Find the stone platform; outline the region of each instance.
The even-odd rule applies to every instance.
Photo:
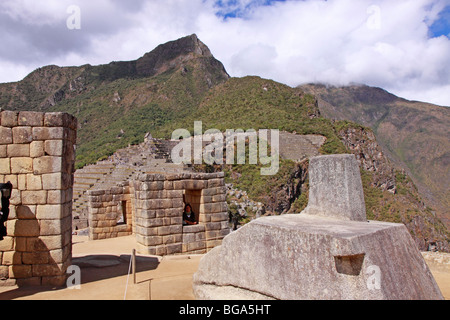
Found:
[[[221,246],[213,249],[201,261],[193,283],[195,296],[199,299],[313,299],[360,300],[364,299],[387,300],[443,299],[442,294],[415,243],[404,225],[384,222],[367,221],[358,166],[353,155],[335,155],[313,158],[310,162],[310,202],[304,212],[300,214],[261,218],[253,221],[225,238]]]

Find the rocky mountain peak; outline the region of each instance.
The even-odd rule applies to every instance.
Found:
[[[136,71],[139,76],[151,76],[165,72],[167,70],[178,67],[191,60],[198,58],[203,58],[215,60],[208,47],[204,43],[200,41],[196,34],[191,35],[160,45],[150,52],[145,54],[144,56],[136,61]]]

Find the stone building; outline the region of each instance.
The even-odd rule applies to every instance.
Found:
[[[75,156],[74,147],[76,140],[77,120],[67,113],[47,113],[4,111],[0,109],[0,183],[11,182],[13,187],[10,202],[8,219],[6,223],[7,235],[0,243],[0,284],[13,285],[61,285],[65,283],[67,269],[71,262],[72,188]]]
[[[226,190],[223,173],[191,173],[185,172],[176,174],[140,174],[130,181],[107,190],[94,190],[88,191],[89,203],[89,235],[92,240],[124,236],[135,234],[139,253],[155,255],[165,255],[187,253],[205,253],[216,246],[220,245],[222,240],[230,231],[228,220],[226,197]],[[183,213],[186,204],[190,204],[196,216],[197,225],[183,225]]]

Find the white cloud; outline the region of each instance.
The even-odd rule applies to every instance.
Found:
[[[315,0],[276,2],[266,5],[267,1],[257,0],[222,1],[204,0],[135,1],[131,7],[118,0],[76,1],[82,11],[82,29],[72,32],[57,30],[65,27],[66,9],[73,1],[46,1],[45,5],[29,0],[13,1],[7,0],[0,3],[0,14],[6,15],[20,27],[16,31],[3,27],[0,36],[5,39],[17,35],[24,38],[11,44],[12,50],[0,49],[0,81],[22,77],[29,60],[29,72],[36,67],[36,63],[65,65],[94,64],[107,63],[113,60],[127,60],[136,59],[160,44],[195,32],[223,64],[232,76],[258,75],[294,86],[307,82],[323,82],[345,85],[353,81],[382,87],[393,93],[411,99],[422,100],[450,106],[450,41],[447,37],[429,38],[429,28],[448,2],[444,0],[405,0],[401,1],[379,0],[352,1],[348,0]],[[26,26],[37,26],[47,33],[38,41],[29,41],[31,32]],[[24,54],[16,54],[13,50],[25,50],[23,45],[31,42],[31,51],[39,58],[33,59]],[[51,39],[58,39],[61,49],[55,50],[51,45]],[[238,17],[224,19],[223,14],[234,12]],[[19,66],[15,71],[14,64]]]

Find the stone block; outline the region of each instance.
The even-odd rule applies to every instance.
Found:
[[[142,183],[141,187],[141,191],[154,191],[163,190],[164,188],[164,181],[151,181],[153,182],[148,182]]]
[[[5,238],[1,241],[0,242],[0,251],[2,252],[9,251],[14,249],[14,238],[10,236],[6,236],[8,237],[3,237]]]
[[[199,218],[199,222],[202,223],[211,222],[211,214],[208,214],[200,213]]]
[[[27,157],[20,157],[18,158],[11,158],[11,173],[16,174],[24,174],[33,173],[33,161],[31,158]]]
[[[39,224],[37,220],[15,220],[11,225],[8,221],[8,232],[12,232],[14,236],[21,237],[32,237],[39,236],[40,234],[40,228]]]
[[[173,225],[178,225],[176,224],[182,225],[183,221],[183,218],[181,217],[174,217],[170,218],[170,224]]]
[[[208,188],[210,188],[221,187],[225,185],[224,179],[211,179],[209,180],[208,181]]]
[[[172,208],[183,208],[184,210],[184,203],[182,198],[174,198],[176,199],[172,199]]]
[[[71,229],[72,225],[71,217],[70,216],[59,220],[40,220],[39,222],[40,230],[40,234],[41,236],[45,236],[58,235],[67,231]]]
[[[367,221],[363,190],[360,174],[360,169],[357,161],[354,155],[345,154],[347,155],[335,155],[314,157],[310,159],[309,174],[309,182],[310,186],[308,207],[303,212],[307,214],[326,216],[344,220],[359,221]]]
[[[31,278],[32,276],[32,270],[31,265],[12,265],[10,266],[9,267],[9,277],[14,279],[18,279]]]
[[[28,191],[22,191],[22,197],[21,195],[23,205],[33,205],[46,204],[47,200],[47,191],[43,190],[39,191],[30,191],[26,190]]]
[[[148,246],[154,246],[161,245],[162,243],[162,237],[160,236],[145,236],[138,234],[137,233],[136,238],[137,242],[143,245]]]
[[[164,190],[173,190],[174,186],[173,185],[173,181],[164,181]]]
[[[39,174],[56,173],[62,172],[62,159],[61,157],[49,156],[42,156],[44,157],[34,158],[33,161],[33,169],[35,174]]]
[[[176,190],[184,190],[185,188],[185,186],[184,181],[173,181],[173,189]]]
[[[0,158],[6,158],[7,156],[7,145],[1,145],[0,143]]]
[[[184,189],[191,190],[200,190],[205,188],[206,186],[206,182],[203,180],[185,180],[183,181],[184,185]]]
[[[62,247],[64,248],[49,251],[50,261],[52,261],[52,263],[58,263],[56,264],[63,263],[68,259],[68,258],[71,251],[70,246],[69,246]]]
[[[173,208],[165,209],[164,212],[166,213],[164,213],[166,217],[182,217],[184,209],[185,208],[179,207],[177,208]]]
[[[215,213],[211,215],[211,222],[215,222],[228,221],[229,216],[227,212],[223,212],[219,213]]]
[[[30,127],[14,127],[13,129],[12,127],[13,143],[16,144],[28,144],[32,142],[33,141],[32,132],[32,128]]]
[[[40,175],[28,174],[26,176],[27,183],[26,181],[27,186],[27,190],[34,190],[32,191],[42,190],[42,179]]]
[[[183,238],[182,242],[186,244],[187,243],[195,242],[196,240],[195,233],[186,233],[188,234],[183,234]]]
[[[63,206],[61,205],[50,205],[46,204],[48,205],[37,205],[36,214],[36,218],[39,220],[57,220],[63,218]]]
[[[3,281],[9,278],[9,270],[8,266],[0,265],[0,285],[2,285]]]
[[[205,230],[205,226],[201,224],[196,224],[198,225],[189,225],[183,226],[183,234],[195,233],[204,232]]]
[[[12,144],[13,142],[13,140],[12,129],[1,126],[0,129],[0,144],[3,145]]]
[[[220,194],[226,194],[226,187],[217,187],[213,188],[208,188],[203,190],[203,196],[214,196]]]
[[[6,127],[16,127],[18,124],[18,112],[14,111],[2,111],[1,114],[1,126]]]
[[[71,233],[69,232],[64,232],[66,233],[50,236],[41,236],[37,239],[45,250],[43,251],[48,251],[60,249],[70,244],[71,238]],[[35,248],[34,251],[36,250]]]
[[[24,252],[22,255],[23,263],[31,265],[36,264],[47,264],[49,261],[49,253],[45,251],[40,251],[42,252]]]
[[[165,245],[165,254],[167,255],[171,255],[179,253],[182,253],[182,243],[176,243],[174,244],[169,244]]]
[[[33,265],[29,267],[32,267],[32,276],[42,277],[47,276],[52,276],[61,275],[65,273],[65,270],[63,270],[63,264],[62,264],[50,263],[52,264],[47,264]]]
[[[35,205],[23,206],[25,205],[21,205],[16,207],[16,214],[18,219],[27,220],[31,220],[36,219],[36,207]]]
[[[44,126],[47,127],[63,127],[70,128],[75,130],[77,127],[77,123],[76,118],[71,115],[67,113],[49,112],[50,113],[45,113],[44,118]]]
[[[156,248],[154,247],[149,247],[138,242],[136,245],[137,253],[145,255],[156,255]]]
[[[64,138],[64,128],[60,127],[33,127],[32,130],[32,137],[34,141],[56,140],[63,140]]]
[[[212,202],[226,202],[226,194],[221,194],[213,196],[212,197],[211,203]]]
[[[176,198],[183,198],[183,191],[181,190],[164,190],[162,198],[169,198],[171,199]]]
[[[45,140],[44,149],[45,153],[50,156],[63,156],[64,152],[64,141],[62,140],[47,140],[46,142]]]
[[[7,146],[7,156],[11,158],[16,157],[29,157],[30,155],[30,146],[27,144],[11,144]]]
[[[30,143],[30,157],[34,158],[41,157],[45,155],[44,146],[44,141],[34,141]]]
[[[27,240],[31,238],[23,237],[15,237],[15,250],[19,252],[23,252],[27,251]]]
[[[27,179],[26,175],[22,174],[17,176],[17,185],[19,190],[24,191],[22,190],[27,190]]]
[[[205,239],[208,240],[212,240],[216,239],[220,237],[220,230],[209,230],[205,232]]]
[[[21,191],[13,188],[10,201],[10,205],[14,206],[22,204],[22,193],[26,191]]]
[[[18,117],[18,125],[21,126],[28,126],[33,127],[42,126],[43,124],[43,113],[38,112],[24,111],[20,111]]]
[[[163,236],[170,235],[171,233],[171,231],[170,226],[160,226],[162,227],[158,227],[157,230],[159,236]]]
[[[67,173],[57,172],[56,173],[42,174],[42,186],[44,190],[65,190],[71,187],[71,175]]]
[[[135,228],[136,234],[138,234],[141,236],[156,236],[158,235],[157,228],[141,226],[140,225],[136,225]]]
[[[10,159],[8,158],[0,158],[0,174],[3,175],[7,175],[11,173]]]
[[[188,252],[200,250],[208,248],[207,247],[206,241],[195,241],[197,242],[192,242],[187,244],[187,248]]]

